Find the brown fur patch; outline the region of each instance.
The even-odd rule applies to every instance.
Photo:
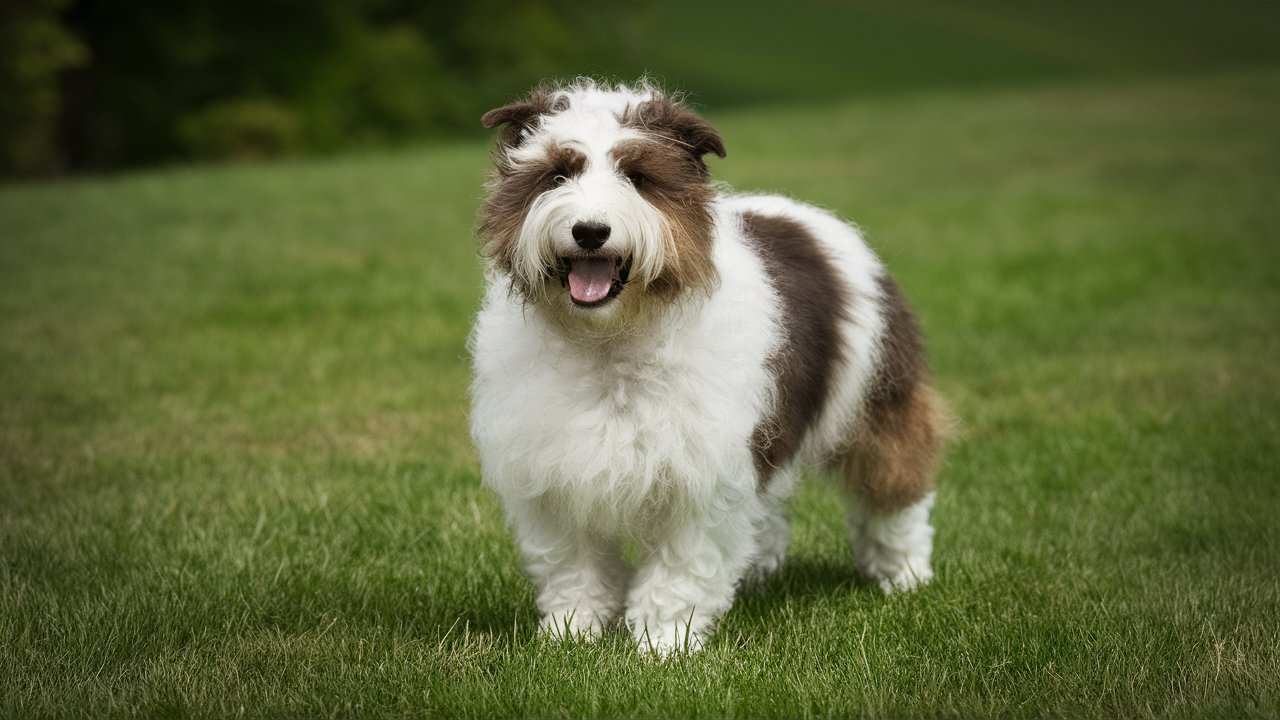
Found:
[[[723,141],[714,126],[691,110],[666,96],[659,95],[628,110],[620,120],[625,124],[631,125],[682,149],[702,163],[702,155],[713,153],[722,158],[726,156]]]
[[[709,289],[717,279],[712,257],[714,220],[709,207],[714,197],[705,165],[682,148],[673,146],[661,139],[647,139],[622,141],[611,149],[611,154],[620,172],[631,181],[640,195],[663,214],[670,232],[664,248],[665,262],[661,273],[649,286],[649,291],[669,299],[685,288]]]
[[[494,153],[505,153],[506,150],[517,146],[521,143],[524,131],[533,128],[539,117],[563,109],[556,107],[552,99],[553,87],[541,85],[534,88],[528,97],[486,112],[480,120],[484,128],[491,129],[500,125],[505,125],[499,134]]]
[[[895,282],[886,274],[878,277],[885,323],[879,366],[862,414],[862,424],[848,456],[848,480],[850,488],[875,512],[890,512],[902,509],[918,501],[933,488],[933,472],[941,451],[947,422],[944,406],[929,383],[929,373],[916,317],[907,304]]]
[[[504,153],[490,177],[489,190],[481,209],[478,233],[482,240],[482,253],[492,258],[503,271],[510,272],[523,223],[532,204],[540,194],[555,187],[557,176],[574,177],[585,169],[586,157],[575,149],[552,144],[538,162],[514,165]]]
[[[847,306],[848,292],[813,236],[799,223],[784,217],[745,213],[743,219],[744,231],[759,255],[782,301],[782,322],[786,336],[781,347],[769,363],[776,380],[776,401],[773,413],[755,429],[752,440],[759,485],[764,488],[775,470],[793,457],[810,427],[818,418],[826,403],[833,372],[842,354],[838,324]]]

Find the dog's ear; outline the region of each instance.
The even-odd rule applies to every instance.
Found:
[[[488,111],[481,118],[482,125],[487,129],[492,129],[501,125],[506,125],[498,136],[501,144],[511,146],[518,145],[522,138],[523,131],[533,127],[537,118],[552,111],[552,104],[549,91],[544,87],[538,87],[533,90],[529,97]]]
[[[689,145],[694,154],[699,157],[709,153],[713,153],[720,158],[727,156],[723,141],[717,130],[706,120],[692,111],[680,106],[676,106],[673,120],[673,124],[680,138]]]
[[[526,126],[536,115],[541,114],[541,110],[533,100],[525,99],[487,111],[481,118],[482,125],[487,129],[492,129],[502,124],[511,122]]]
[[[689,150],[692,155],[700,160],[705,154],[712,153],[722,158],[726,156],[724,144],[717,130],[706,120],[691,110],[665,97],[658,97],[640,104],[636,109],[634,115],[635,122],[643,128],[677,141]]]

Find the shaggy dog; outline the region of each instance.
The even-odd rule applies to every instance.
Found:
[[[741,585],[762,580],[778,569],[791,534],[785,504],[806,465],[820,467],[836,479],[848,500],[848,526],[858,571],[885,591],[909,590],[930,580],[932,473],[940,449],[942,407],[931,386],[915,317],[884,267],[852,226],[823,210],[779,196],[731,194],[711,183],[704,155],[726,155],[721,136],[707,121],[648,83],[611,87],[580,79],[568,85],[535,89],[529,97],[484,114],[484,127],[502,127],[478,227],[489,285],[470,340],[475,370],[471,427],[486,484],[500,496],[536,591],[544,632],[595,636],[623,617],[642,652],[661,654],[702,647]]]

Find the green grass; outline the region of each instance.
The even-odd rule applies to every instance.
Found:
[[[800,492],[789,568],[767,590],[741,598],[705,654],[655,666],[639,659],[622,636],[594,645],[538,641],[533,599],[494,499],[482,489],[465,431],[467,368],[464,345],[480,282],[470,231],[487,154],[484,142],[295,164],[172,171],[0,189],[0,716],[901,716],[1276,716],[1280,711],[1280,362],[1280,70],[1258,70],[1179,79],[1122,79],[1041,89],[948,93],[715,115],[730,152],[714,171],[742,189],[778,189],[831,207],[861,223],[921,312],[939,384],[962,424],[940,477],[936,582],[918,594],[889,598],[854,582],[836,497],[817,483]]]

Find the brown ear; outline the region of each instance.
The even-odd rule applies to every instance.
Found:
[[[689,109],[665,97],[660,97],[641,103],[634,113],[635,122],[645,129],[678,141],[688,149],[699,160],[704,154],[713,153],[722,158],[726,156],[724,144],[717,130],[707,121]]]
[[[540,112],[536,105],[530,100],[521,100],[501,107],[490,110],[482,116],[481,123],[487,129],[491,129],[505,123],[512,122],[526,126]]]
[[[505,145],[518,145],[524,129],[533,127],[538,117],[551,111],[552,105],[549,92],[542,86],[533,90],[529,97],[489,111],[482,116],[481,123],[485,128],[490,129],[506,124],[499,136],[500,142]]]

